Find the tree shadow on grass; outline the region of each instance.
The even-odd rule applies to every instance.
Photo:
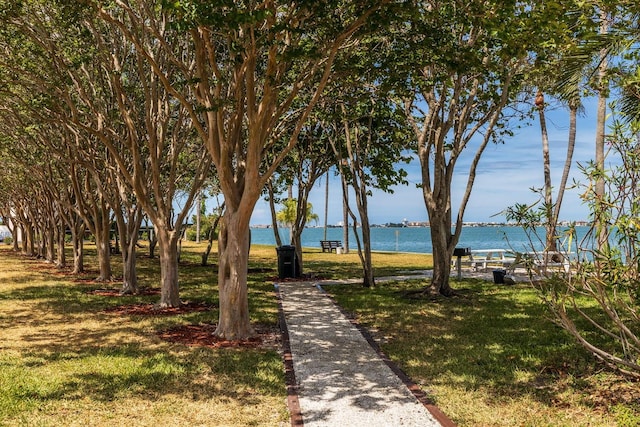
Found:
[[[20,356],[2,361],[3,365],[24,371],[34,384],[47,383],[53,370],[55,374],[56,387],[40,386],[29,387],[28,398],[39,405],[54,401],[84,399],[107,402],[132,396],[138,399],[153,401],[165,395],[183,394],[193,400],[214,398],[238,401],[243,405],[255,404],[254,393],[247,393],[242,390],[254,390],[255,394],[284,395],[284,383],[281,359],[276,351],[251,348],[216,349],[185,346],[181,344],[164,343],[152,332],[150,337],[134,323],[115,319],[98,328],[92,324],[56,330],[53,320],[41,322],[40,327],[21,334],[19,346],[13,346]],[[24,387],[8,387],[9,398],[24,399]]]
[[[235,400],[245,404],[255,404],[254,394],[244,390],[254,390],[256,394],[283,394],[281,364],[278,355],[252,351],[223,351],[206,353],[199,349],[189,354],[175,354],[142,349],[129,346],[121,346],[108,349],[90,349],[64,356],[59,353],[52,354],[32,352],[27,357],[42,360],[42,366],[60,364],[64,365],[65,375],[57,380],[57,387],[32,388],[27,397],[44,405],[47,401],[88,399],[99,402],[110,402],[130,396],[139,399],[154,401],[162,397],[178,394],[193,400],[224,399]],[[29,366],[29,375],[34,378],[40,375],[38,366]],[[21,394],[20,388],[16,387],[14,393]]]
[[[430,295],[424,298],[406,298],[401,295],[424,286],[419,282],[382,285],[374,290],[364,290],[346,286],[334,286],[330,290],[347,311],[358,313],[358,317],[381,342],[384,351],[401,364],[406,363],[403,369],[418,383],[454,382],[461,388],[467,390],[480,390],[491,400],[503,401],[519,397],[532,396],[543,404],[553,406],[567,388],[584,388],[586,384],[579,379],[591,375],[601,368],[591,356],[576,345],[572,338],[550,320],[545,306],[527,283],[508,287],[481,280],[468,279],[453,284],[458,296],[451,298]]]

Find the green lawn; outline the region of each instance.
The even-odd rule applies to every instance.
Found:
[[[105,313],[106,308],[124,304],[157,302],[159,296],[107,297],[87,294],[88,290],[103,287],[118,287],[118,283],[100,284],[74,281],[72,277],[57,271],[53,266],[12,254],[4,248],[0,252],[0,414],[0,426],[148,426],[237,425],[270,426],[289,425],[281,355],[274,349],[212,349],[167,343],[158,338],[157,332],[182,324],[216,323],[217,311],[170,316],[143,317],[121,316]],[[187,249],[181,270],[181,296],[185,300],[216,304],[215,276],[211,267],[193,266]],[[271,283],[261,279],[251,285],[252,308],[255,322],[277,324],[277,307]],[[139,279],[143,286],[156,286],[159,275],[157,261],[140,256]],[[93,258],[89,256],[85,265],[90,266]],[[84,279],[97,276],[95,270]],[[114,258],[115,274],[118,274],[117,262]]]
[[[164,342],[156,333],[181,324],[215,324],[218,311],[154,317],[113,315],[103,310],[119,305],[157,301],[159,296],[105,297],[86,293],[98,287],[118,287],[119,283],[97,284],[86,280],[97,275],[90,245],[86,265],[92,269],[80,281],[40,261],[23,258],[0,246],[0,426],[47,426],[70,425],[95,426],[261,425],[268,426],[289,425],[281,354],[272,349],[208,349]],[[453,298],[418,299],[405,296],[406,291],[418,289],[426,284],[417,280],[407,283],[381,284],[373,290],[356,285],[326,286],[343,308],[371,330],[385,352],[429,394],[440,408],[460,426],[579,426],[638,425],[640,421],[640,388],[607,371],[550,321],[534,291],[525,284],[507,287],[480,281],[453,282],[461,295]],[[253,246],[251,253],[249,282],[252,322],[274,328],[277,323],[277,306],[272,283],[277,275],[276,253],[273,247]],[[180,271],[181,299],[217,305],[216,268],[199,266],[202,244],[184,243]],[[335,255],[308,248],[304,253],[305,272],[320,278],[362,277],[357,254]],[[426,269],[431,265],[431,256],[414,254],[375,254],[374,263],[378,277]],[[138,273],[141,286],[157,287],[159,278],[158,260],[150,260],[141,250]],[[114,275],[119,275],[118,259],[114,259]]]
[[[422,282],[381,284],[374,291],[352,286],[337,285],[326,287],[344,309],[374,332],[384,352],[431,395],[437,405],[453,420],[461,426],[579,426],[640,425],[640,386],[608,372],[548,318],[546,310],[533,289],[527,285],[503,286],[480,280],[464,280],[453,283],[461,295],[453,298],[414,298],[406,295],[426,284]]]

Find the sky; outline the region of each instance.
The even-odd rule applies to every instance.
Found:
[[[500,145],[491,144],[486,148],[477,170],[476,180],[464,216],[464,222],[507,222],[502,211],[516,203],[533,203],[539,196],[531,191],[532,187],[543,187],[542,147],[540,127],[537,118],[530,126],[524,126],[513,136]],[[404,221],[429,221],[421,189],[415,187],[421,182],[419,161],[404,166],[408,173],[409,186],[395,186],[393,195],[375,190],[369,201],[369,216],[371,224],[398,223]],[[563,167],[565,162],[569,123],[568,111],[560,108],[548,110],[546,115],[550,149],[552,180],[554,188],[559,184]],[[573,182],[572,177],[580,181],[585,181],[577,167],[577,163],[584,164],[595,158],[595,148],[596,100],[587,100],[584,112],[577,119],[577,138],[569,183]],[[566,190],[559,220],[583,220],[588,218],[588,210],[580,200],[578,189]],[[330,175],[327,224],[338,225],[342,219],[342,204],[339,177]],[[457,215],[467,179],[471,156],[465,156],[458,161],[452,191],[454,216]],[[318,225],[324,225],[325,199],[325,178],[323,177],[312,190],[309,201],[313,205],[313,210],[320,218]],[[271,224],[270,213],[268,203],[261,199],[256,206],[251,221],[251,225]],[[352,209],[356,212],[355,199],[352,195]]]

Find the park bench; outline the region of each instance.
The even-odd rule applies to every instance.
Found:
[[[321,240],[320,243],[322,250],[322,252],[330,252],[337,251],[338,248],[342,248],[342,244],[340,240]]]

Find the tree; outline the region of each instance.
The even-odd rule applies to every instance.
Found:
[[[479,1],[463,2],[454,1],[437,7],[428,2],[418,2],[416,9],[407,9],[408,16],[400,17],[394,33],[389,36],[386,48],[387,56],[381,64],[389,78],[387,82],[398,98],[398,107],[404,111],[415,141],[415,152],[421,164],[423,195],[430,223],[434,263],[433,277],[429,290],[450,296],[453,292],[449,280],[452,254],[461,234],[464,214],[475,180],[477,167],[485,149],[490,142],[499,142],[503,134],[509,134],[507,108],[516,101],[531,51],[536,48],[539,23],[535,18],[536,11],[527,4]],[[475,150],[467,175],[467,182],[454,221],[452,206],[452,184],[457,162],[463,153]]]
[[[536,97],[536,107],[539,113],[542,136],[543,147],[544,191],[544,205],[545,217],[549,219],[545,221],[546,227],[546,235],[545,250],[552,252],[557,251],[557,237],[558,239],[557,227],[564,194],[567,184],[572,162],[573,155],[575,147],[577,127],[577,115],[579,104],[579,100],[575,100],[569,101],[569,106],[570,122],[566,157],[562,175],[555,202],[554,203],[552,192],[551,173],[549,147],[547,130],[546,125],[544,97],[540,91]]]
[[[562,68],[561,80],[558,86],[560,92],[573,98],[577,97],[576,91],[585,88],[596,93],[598,100],[595,145],[595,161],[599,168],[604,172],[606,118],[607,114],[607,99],[610,93],[611,81],[622,76],[623,93],[627,94],[623,99],[623,111],[627,111],[629,117],[633,117],[633,92],[634,78],[627,80],[629,74],[625,69],[624,62],[630,60],[633,77],[637,70],[637,56],[626,52],[637,51],[635,46],[640,35],[637,29],[638,11],[637,2],[631,1],[588,1],[579,3],[578,16],[584,27],[577,46],[567,55],[568,59]],[[602,195],[605,190],[604,180],[596,180],[595,185],[598,193]],[[601,246],[609,245],[606,236],[602,235],[600,241]],[[610,64],[613,59],[616,63]],[[604,229],[604,225],[599,229]]]
[[[214,218],[213,223],[209,231],[207,238],[208,239],[207,246],[201,257],[201,265],[206,267],[208,260],[212,247],[213,239],[217,239],[220,220],[221,220],[224,210],[224,203],[223,203],[214,209]]]
[[[308,201],[310,193],[316,182],[335,163],[335,158],[331,154],[325,131],[314,113],[298,135],[298,142],[281,164],[277,171],[267,185],[271,205],[275,199],[274,190],[275,186],[288,188],[288,198],[283,200],[284,209],[276,213],[274,231],[278,236],[275,241],[281,246],[279,239],[278,223],[288,226],[290,230],[290,244],[295,246],[301,273],[303,269],[303,258],[301,236],[308,221],[318,221],[319,217],[312,210],[312,206]],[[297,195],[293,198],[293,191],[294,185]],[[274,147],[274,153],[279,152],[279,147]]]
[[[403,116],[384,95],[374,83],[370,82],[364,77],[368,73],[356,73],[348,83],[335,90],[330,106],[325,106],[327,126],[332,128],[329,138],[335,156],[343,187],[343,194],[349,193],[348,185],[352,188],[355,196],[360,228],[356,217],[348,206],[348,201],[345,196],[344,201],[352,218],[359,256],[363,267],[363,284],[366,288],[375,286],[375,281],[372,262],[368,199],[372,187],[391,193],[391,185],[405,183],[406,171],[397,167],[398,163],[406,162],[410,159],[403,155],[405,137],[402,124]],[[360,241],[359,229],[363,237]],[[354,61],[345,61],[353,65]]]
[[[356,34],[371,14],[385,2],[365,3],[356,5],[333,2],[294,4],[275,2],[230,2],[224,6],[214,3],[189,1],[151,6],[148,2],[117,1],[110,7],[100,8],[100,17],[122,33],[164,86],[187,112],[216,169],[226,207],[219,237],[219,266],[218,281],[220,300],[219,320],[215,334],[228,339],[241,339],[253,334],[248,311],[247,276],[250,216],[264,186],[297,141],[297,136],[332,74],[332,66],[339,49]],[[171,80],[148,46],[138,40],[136,34],[145,34],[181,72],[183,77],[180,81]],[[268,164],[263,164],[266,148],[275,143],[284,129],[291,130],[290,137],[282,152]],[[188,35],[190,55],[179,54],[167,39],[177,33]],[[309,104],[300,110],[291,110],[292,105],[304,88],[311,94]],[[160,23],[171,23],[161,30]]]
[[[74,160],[82,159],[85,164],[101,163],[96,167],[88,167],[86,179],[73,183],[77,191],[92,190],[100,199],[94,217],[107,226],[100,229],[98,245],[101,254],[108,253],[108,237],[111,221],[108,209],[112,208],[119,224],[120,239],[128,249],[122,253],[125,265],[134,265],[133,251],[143,210],[153,223],[159,244],[161,267],[161,291],[160,306],[176,306],[180,304],[178,281],[178,242],[191,205],[209,170],[211,161],[196,136],[188,112],[166,89],[145,58],[144,53],[153,55],[155,62],[173,83],[183,84],[181,70],[173,64],[172,58],[164,54],[167,46],[186,53],[184,37],[174,32],[163,40],[168,46],[154,45],[154,35],[133,32],[137,29],[125,26],[114,28],[96,17],[100,9],[97,3],[75,3],[55,5],[35,2],[21,5],[24,9],[12,18],[12,25],[37,47],[37,60],[46,74],[30,68],[23,81],[49,102],[43,104],[43,115],[67,128],[73,137],[71,147],[76,153]],[[123,291],[135,287],[134,274],[126,275]],[[125,8],[114,7],[109,10],[120,18],[126,18]],[[156,29],[164,34],[166,22],[157,23]],[[100,166],[107,172],[107,176],[97,176]],[[135,42],[145,47],[145,51],[135,50]],[[96,187],[90,188],[89,175],[94,181]],[[178,205],[178,193],[182,196],[182,205]],[[84,201],[80,194],[77,201]]]
[[[277,222],[290,228],[290,244],[296,246],[297,253],[301,247],[300,237],[306,223],[312,221],[317,222],[319,219],[318,215],[313,212],[313,207],[311,203],[307,202],[302,210],[300,207],[301,203],[295,198],[283,200],[284,208],[277,212],[276,215]],[[299,258],[301,267],[302,269],[302,259]],[[304,219],[300,220],[302,216]]]

